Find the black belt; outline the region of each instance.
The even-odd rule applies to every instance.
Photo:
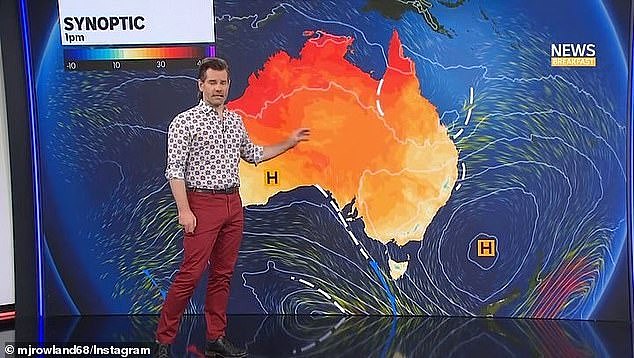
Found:
[[[192,192],[206,193],[217,194],[231,194],[239,192],[239,186],[234,186],[236,187],[232,187],[223,189],[215,189],[199,188],[193,187],[187,188],[187,191]]]

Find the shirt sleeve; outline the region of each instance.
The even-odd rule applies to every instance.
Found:
[[[242,128],[242,136],[240,146],[240,154],[242,159],[248,162],[256,165],[261,162],[264,154],[264,149],[262,146],[256,145],[252,142],[241,118],[240,121]]]
[[[167,151],[167,164],[165,172],[166,179],[185,179],[185,174],[191,141],[191,135],[186,123],[186,119],[184,115],[179,115],[174,118],[170,124],[168,132]]]

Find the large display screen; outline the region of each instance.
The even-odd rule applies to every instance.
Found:
[[[40,234],[45,262],[43,283],[46,314],[122,314],[158,312],[182,256],[182,230],[177,225],[177,212],[165,176],[167,127],[176,114],[197,104],[196,62],[212,52],[231,64],[231,89],[228,107],[241,115],[254,143],[276,144],[298,127],[311,127],[311,140],[262,165],[241,164],[241,187],[246,229],[232,285],[230,313],[443,315],[592,319],[628,319],[627,216],[628,61],[630,52],[630,1],[382,1],[366,0],[324,1],[104,1],[98,3],[66,0],[53,5],[27,2],[35,71],[43,228]],[[183,49],[204,48],[179,57],[186,66],[156,66],[172,48]],[[202,284],[186,312],[202,312],[204,303]],[[152,29],[152,17],[165,16],[167,30]],[[147,49],[146,58],[125,57]],[[148,61],[134,67],[134,60]]]

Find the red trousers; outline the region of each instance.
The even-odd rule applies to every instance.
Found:
[[[243,210],[239,193],[229,194],[217,194],[194,192],[187,192],[190,207],[197,220],[197,224],[193,233],[184,233],[184,256],[179,269],[170,287],[163,305],[156,334],[157,341],[164,344],[170,344],[174,341],[179,328],[179,323],[188,302],[208,263],[210,262],[205,304],[205,316],[207,329],[206,338],[210,340],[224,336],[226,325],[226,312],[229,295],[229,287],[243,234]]]

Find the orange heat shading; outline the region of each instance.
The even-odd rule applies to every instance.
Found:
[[[309,36],[298,58],[292,58],[283,51],[270,57],[260,71],[251,75],[244,95],[227,105],[241,114],[253,141],[262,144],[272,144],[285,140],[294,129],[305,126],[311,129],[311,139],[277,158],[254,167],[245,163],[241,164],[241,192],[244,204],[264,204],[273,194],[300,186],[317,184],[330,191],[341,206],[356,197],[359,214],[365,219],[367,235],[384,243],[394,239],[400,246],[412,240],[421,240],[426,228],[440,207],[448,200],[457,178],[457,151],[446,130],[440,123],[436,108],[422,96],[413,61],[404,56],[398,33],[394,32],[389,45],[388,62],[381,91],[377,96],[379,82],[343,58],[354,40],[350,37],[307,31],[304,35]],[[266,171],[279,171],[279,186],[265,186]]]

